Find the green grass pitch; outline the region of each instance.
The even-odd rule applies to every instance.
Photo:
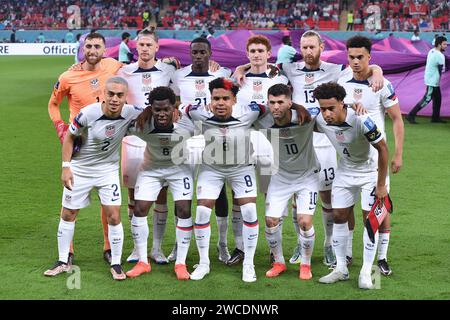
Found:
[[[429,119],[418,119],[422,124],[415,126],[405,124],[404,166],[399,174],[391,176],[391,194],[394,204],[390,249],[388,254],[393,273],[389,278],[382,277],[380,290],[364,291],[357,288],[357,280],[362,261],[362,224],[359,206],[355,208],[357,223],[354,238],[354,264],[350,269],[350,280],[332,285],[318,284],[318,278],[329,272],[322,262],[323,232],[321,214],[317,209],[315,214],[316,243],[312,261],[313,279],[307,282],[298,280],[298,266],[288,265],[288,271],[275,279],[264,278],[269,267],[268,248],[264,235],[264,209],[262,197],[258,197],[258,210],[260,225],[259,241],[255,261],[258,279],[256,283],[247,284],[241,281],[241,266],[227,267],[218,261],[216,252],[217,228],[212,217],[211,262],[211,273],[202,281],[177,282],[173,270],[173,264],[162,266],[153,264],[152,272],[141,277],[120,282],[114,282],[102,257],[102,236],[98,200],[79,213],[75,234],[76,265],[81,269],[81,289],[68,289],[66,282],[69,275],[61,275],[55,278],[45,278],[42,273],[57,259],[57,245],[56,236],[61,202],[60,163],[60,145],[47,112],[47,104],[53,85],[59,76],[73,61],[72,57],[1,57],[0,78],[1,167],[0,182],[0,266],[1,282],[0,299],[239,299],[288,299],[450,299],[448,280],[450,229],[449,211],[450,207],[449,178],[450,124],[430,124]],[[289,218],[284,227],[284,252],[287,260],[296,244],[292,224]],[[175,238],[172,209],[170,209],[167,232],[162,248],[168,255]],[[122,211],[125,236],[123,260],[133,247],[125,206]],[[187,261],[190,271],[199,258],[193,237]],[[392,125],[388,119],[389,147],[393,151]],[[229,245],[233,249],[232,231],[230,222]],[[129,270],[132,266],[124,262],[124,269]],[[64,119],[67,119],[67,109],[64,103]]]

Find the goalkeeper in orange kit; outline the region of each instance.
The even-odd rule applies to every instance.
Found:
[[[51,120],[52,120],[61,143],[63,140],[69,125],[82,108],[90,104],[97,102],[102,102],[104,99],[103,95],[105,83],[107,79],[115,74],[123,64],[112,58],[102,58],[106,50],[104,37],[98,33],[91,33],[86,37],[83,48],[84,57],[84,61],[72,70],[67,71],[61,74],[55,85],[48,104],[48,109]],[[101,216],[104,238],[103,257],[109,264],[111,261],[111,251],[108,236],[108,226],[105,213],[101,210]],[[69,106],[70,115],[69,122],[65,123],[61,118],[60,105],[65,96],[67,97]],[[68,262],[73,264],[73,245],[71,245]]]

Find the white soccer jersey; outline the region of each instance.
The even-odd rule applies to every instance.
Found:
[[[347,115],[344,123],[339,125],[327,125],[321,113],[316,119],[317,128],[326,135],[333,145],[339,155],[338,170],[342,170],[359,173],[369,172],[377,170],[378,165],[372,154],[378,152],[370,146],[377,143],[383,139],[383,135],[373,119],[369,115],[357,116],[354,110],[347,106]]]
[[[186,141],[191,135],[189,131],[183,128],[183,126],[177,123],[173,124],[171,128],[163,130],[155,128],[153,118],[145,124],[143,131],[135,128],[135,127],[130,130],[132,134],[137,136],[146,142],[146,148],[144,154],[144,159],[141,170],[151,170],[156,168],[169,167],[181,164],[185,162],[185,157]]]
[[[143,69],[138,66],[138,62],[126,65],[119,70],[117,75],[126,79],[129,86],[129,91],[127,95],[127,103],[135,105],[139,107],[144,108],[150,105],[149,100],[149,93],[155,88],[161,86],[169,86],[172,77],[175,72],[175,67],[169,64],[163,63],[159,59],[151,69]]]
[[[309,108],[319,107],[318,101],[313,96],[313,92],[315,88],[324,83],[331,82],[337,82],[340,77],[348,73],[350,68],[347,68],[343,65],[325,62],[322,61],[318,69],[309,69],[305,66],[305,62],[284,63],[280,65],[289,80],[293,88],[293,102],[300,104],[309,110],[312,110]],[[323,146],[330,146],[330,143],[324,135],[314,133],[314,146],[318,147]]]
[[[256,103],[266,105],[268,96],[268,89],[272,86],[279,83],[286,84],[288,83],[288,79],[282,75],[276,76],[272,78],[269,77],[270,69],[265,72],[260,74],[255,74],[247,72],[245,76],[245,82],[241,87],[237,95],[237,103],[243,105],[247,105],[252,103]]]
[[[274,139],[278,140],[278,148],[274,148],[274,164],[278,171],[276,174],[280,175],[288,181],[295,177],[300,177],[308,174],[314,171],[318,172],[320,169],[320,164],[315,153],[312,138],[315,121],[311,121],[300,126],[298,124],[290,123],[289,125],[281,127],[274,125],[272,128],[268,129],[268,137],[274,146]]]
[[[243,166],[247,166],[251,163],[250,158],[251,153],[250,144],[250,129],[254,122],[265,115],[270,112],[265,106],[257,104],[243,105],[235,104],[230,118],[224,122],[209,113],[203,106],[194,105],[190,105],[182,109],[183,117],[188,117],[196,125],[196,129],[200,131],[205,137],[206,144],[203,153],[203,163],[216,169],[228,172]]]
[[[127,97],[127,103],[135,105],[141,108],[149,107],[149,96],[151,91],[155,88],[161,86],[169,86],[174,73],[176,69],[172,65],[164,63],[159,59],[151,69],[143,69],[139,67],[138,62],[127,65],[118,70],[118,75],[126,79],[129,86]],[[145,147],[145,143],[135,136],[125,137],[125,141],[129,144]]]
[[[230,77],[231,73],[231,70],[227,68],[221,68],[215,72],[198,73],[192,72],[192,64],[181,69],[177,70],[174,74],[171,87],[178,96],[180,96],[180,100],[183,105],[194,105],[205,106],[211,102],[211,95],[209,89],[209,83],[216,78],[225,77]]]
[[[125,136],[130,125],[142,111],[142,109],[132,105],[124,104],[121,114],[118,118],[109,118],[102,112],[102,103],[95,103],[85,107],[75,118],[69,128],[70,132],[76,136],[81,136],[83,141],[80,150],[72,158],[72,171],[79,175],[97,177],[102,175],[119,169],[119,161],[120,157],[119,153],[122,139]]]
[[[360,81],[354,79],[352,74],[347,74],[339,79],[338,83],[345,88],[347,94],[344,100],[345,104],[361,103],[368,112],[370,116],[376,123],[380,130],[385,133],[385,111],[399,102],[396,96],[393,86],[388,80],[384,78],[384,84],[382,89],[376,92],[373,92],[372,88],[368,86],[371,81],[371,76],[368,80]]]

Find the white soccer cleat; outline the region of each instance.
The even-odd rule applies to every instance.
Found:
[[[339,271],[335,269],[329,274],[325,276],[320,278],[319,281],[320,283],[329,284],[335,283],[339,281],[345,281],[349,279],[349,274],[347,269],[343,271]]]
[[[245,282],[255,282],[257,279],[255,270],[254,265],[245,264],[244,266],[243,264],[243,269],[242,280]]]
[[[372,281],[371,276],[370,274],[360,273],[358,281],[358,285],[360,289],[374,289]]]
[[[171,252],[167,258],[169,262],[171,262],[176,261],[177,255],[177,244],[175,243],[174,247],[173,247]]]
[[[210,269],[209,264],[198,264],[193,272],[191,273],[190,278],[192,280],[202,280],[208,273],[209,275]]]
[[[134,247],[132,253],[128,256],[127,261],[129,263],[135,263],[139,261],[139,256],[137,251]]]
[[[301,246],[298,244],[295,248],[292,256],[289,260],[290,263],[293,264],[300,264],[301,262]]]
[[[162,251],[158,251],[154,250],[156,251],[152,251],[149,256],[156,264],[168,264],[169,262],[168,258],[166,258]]]

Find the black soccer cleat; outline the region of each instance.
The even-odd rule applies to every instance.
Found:
[[[232,253],[230,258],[227,262],[227,265],[232,266],[230,265],[235,265],[242,261],[244,258],[244,252],[241,250],[237,248],[235,248]]]
[[[388,276],[392,274],[392,271],[386,259],[381,259],[383,260],[378,260],[378,263],[377,263],[381,273],[386,276]]]
[[[411,115],[408,114],[405,118],[410,124],[418,124],[418,122],[416,122],[415,117]]]
[[[110,265],[112,261],[112,256],[111,251],[110,249],[103,251],[103,259]]]

